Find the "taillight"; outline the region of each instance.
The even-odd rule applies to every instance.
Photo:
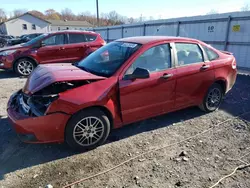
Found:
[[[236,69],[237,65],[236,64],[236,59],[234,58],[232,62],[232,69]]]
[[[101,45],[105,46],[103,45],[106,45],[106,42],[103,40],[101,44]]]

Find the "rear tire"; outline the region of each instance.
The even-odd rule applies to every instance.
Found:
[[[93,149],[97,147],[105,142],[110,132],[110,121],[106,114],[98,108],[95,108],[91,109],[83,110],[76,114],[72,116],[67,125],[65,131],[65,140],[68,145],[72,148],[78,150],[88,150]]]
[[[215,83],[208,89],[208,91],[205,96],[201,105],[199,105],[199,108],[204,111],[207,112],[212,112],[218,109],[223,99],[224,93],[222,88],[219,84]]]
[[[18,60],[14,65],[14,69],[15,73],[16,73],[20,76],[29,76],[31,73],[35,68],[36,64],[31,59],[27,58],[22,58]]]

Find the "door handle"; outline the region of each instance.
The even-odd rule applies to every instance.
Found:
[[[173,75],[174,74],[162,74],[164,75],[159,78],[167,79],[171,78]]]
[[[201,68],[201,70],[205,70],[211,67],[209,66],[211,65],[203,65]]]
[[[60,47],[59,50],[64,50],[66,48],[64,47]]]

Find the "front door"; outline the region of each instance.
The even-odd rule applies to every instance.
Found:
[[[211,62],[205,60],[204,54],[200,46],[195,43],[175,43],[176,50],[177,54],[177,65],[176,80],[177,78],[176,87],[176,108],[183,108],[188,106],[197,105],[201,104],[205,94],[214,81],[214,73],[213,66]]]
[[[170,44],[161,44],[147,49],[139,54],[137,58],[129,67],[126,71],[124,75],[131,74],[137,67],[146,69],[150,72],[150,77],[146,79],[127,80],[121,79],[119,83],[120,93],[120,98],[122,117],[125,124],[144,119],[164,113],[173,109],[174,108],[175,92],[175,87],[176,81],[175,77],[176,69],[172,67],[171,59],[171,53]]]
[[[67,53],[65,53],[65,34],[57,34],[50,36],[42,41],[43,46],[38,49],[37,50],[37,58],[41,64],[52,63],[60,63],[67,62]]]

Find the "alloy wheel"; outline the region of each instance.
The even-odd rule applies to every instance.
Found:
[[[23,76],[27,76],[33,71],[34,67],[33,63],[27,60],[23,60],[19,62],[17,68],[19,73],[23,75]]]
[[[87,117],[79,121],[74,128],[73,133],[73,137],[76,143],[77,142],[79,145],[84,146],[90,146],[95,144],[103,137],[104,131],[104,125],[102,121],[98,118],[93,116],[91,117]]]
[[[218,108],[221,102],[222,97],[222,93],[221,93],[220,89],[216,88],[213,88],[208,94],[206,102],[207,107],[209,110],[213,110]]]

